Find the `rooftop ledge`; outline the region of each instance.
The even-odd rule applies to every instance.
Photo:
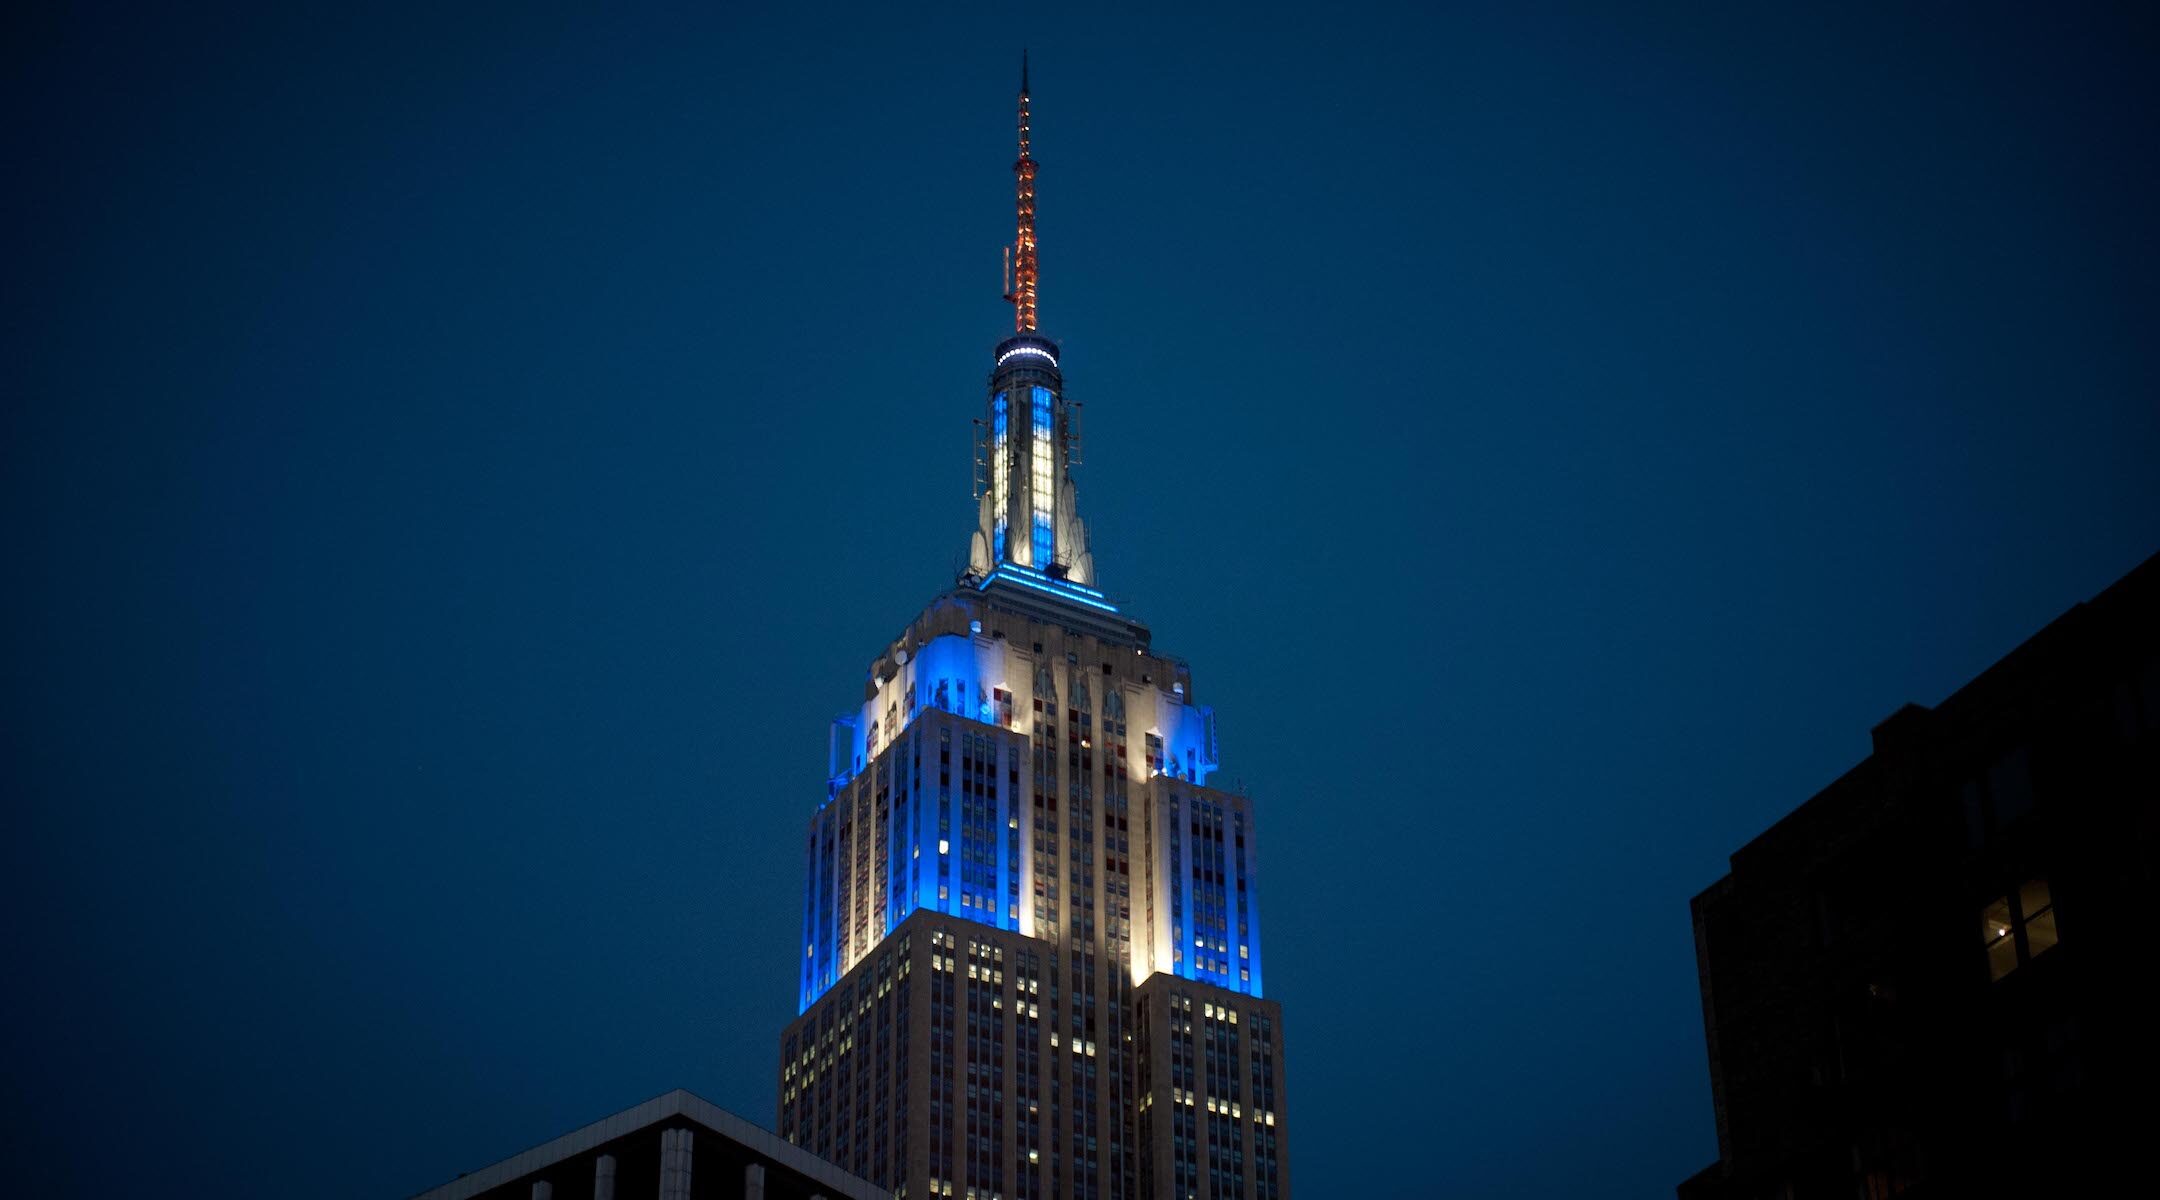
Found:
[[[984,591],[1001,580],[1112,614],[1119,611],[1100,590],[1056,578],[1030,567],[1008,562],[1000,564],[974,584],[976,591]]]

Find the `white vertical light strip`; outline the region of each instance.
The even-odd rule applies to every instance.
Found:
[[[1055,495],[1054,453],[1052,431],[1052,394],[1046,387],[1032,387],[1031,424],[1032,439],[1030,564],[1041,570],[1053,565],[1055,553],[1055,536],[1053,518]]]

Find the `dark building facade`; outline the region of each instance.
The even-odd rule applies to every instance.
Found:
[[[889,1193],[684,1090],[678,1089],[420,1194],[414,1200],[694,1200],[891,1200]]]
[[[2129,1169],[2155,1124],[2155,1006],[2147,913],[2160,886],[2160,556],[2062,617],[1934,708],[1907,705],[1873,730],[1873,754],[1731,857],[1731,871],[1691,903],[1720,1159],[1678,1187],[1680,1199],[2073,1195]],[[2151,1194],[2151,1172],[2140,1166],[2127,1194]]]

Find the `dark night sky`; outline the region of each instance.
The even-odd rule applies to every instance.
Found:
[[[1090,439],[1078,486],[1103,578],[1194,671],[1261,815],[1271,994],[1288,1007],[1294,1178],[1306,1197],[1349,1196],[1414,1179],[1445,1196],[1660,1196],[1715,1157],[1687,904],[1739,846],[1867,753],[1869,727],[1908,699],[1931,703],[2159,548],[2160,34],[2153,11],[1939,3],[1884,13],[1598,6],[1465,14],[1239,6],[1200,16],[946,5],[582,16],[512,7],[9,16],[4,55],[5,704],[5,1091],[9,1186],[46,1194],[406,1195],[677,1085],[770,1125],[778,1029],[793,1012],[803,823],[821,795],[827,719],[856,700],[867,661],[950,577],[971,529],[966,438],[997,337],[1016,52],[1034,47],[1046,331],[1061,338]]]

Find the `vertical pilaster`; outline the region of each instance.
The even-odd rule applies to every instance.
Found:
[[[1014,843],[1010,836],[1010,823],[1018,817],[1013,802],[1012,789],[1007,782],[1009,770],[1018,752],[1000,736],[986,739],[992,755],[991,786],[994,799],[993,836],[995,840],[994,864],[994,925],[1000,929],[1017,929],[1017,912],[1008,915],[1013,872],[1018,869],[1011,851]]]
[[[659,1195],[661,1200],[690,1200],[692,1173],[692,1131],[685,1129],[671,1129],[663,1131],[661,1175]]]

